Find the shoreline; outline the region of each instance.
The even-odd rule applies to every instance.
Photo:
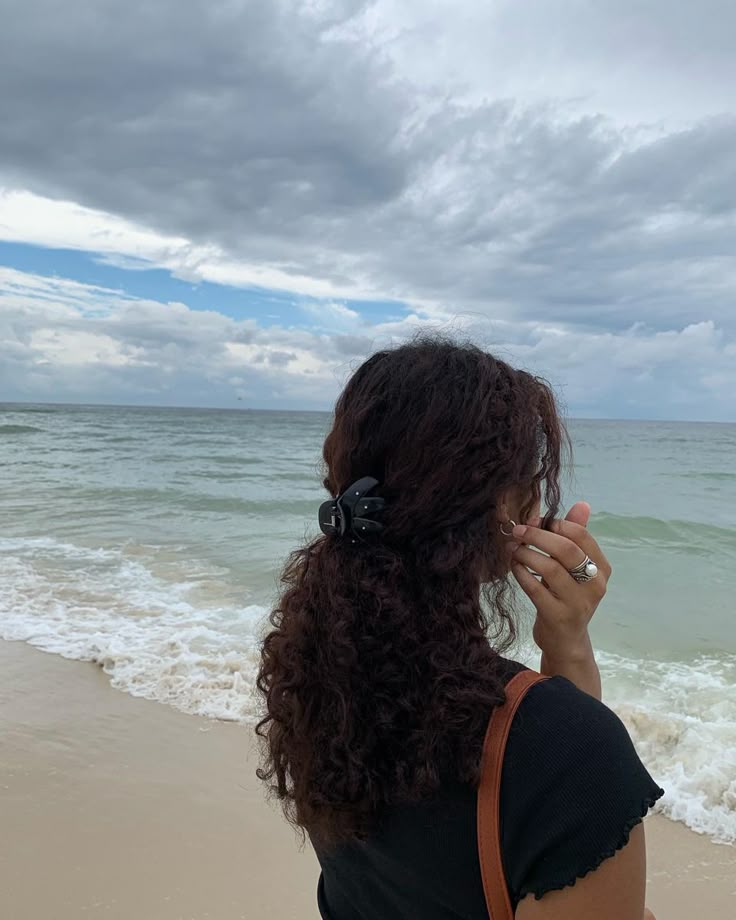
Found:
[[[303,850],[275,804],[269,804],[255,775],[256,758],[253,733],[240,724],[211,721],[111,689],[107,676],[94,664],[63,659],[18,642],[0,642],[0,795],[3,832],[0,838],[0,915],[13,920],[77,920],[82,917],[122,920],[319,920],[316,904],[317,862],[308,844]],[[736,907],[736,847],[719,845],[658,814],[646,818],[649,858],[648,905],[660,920],[688,920],[697,915],[729,917]]]

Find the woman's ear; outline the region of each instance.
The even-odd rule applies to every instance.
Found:
[[[509,490],[502,495],[500,500],[497,505],[497,519],[499,524],[505,524],[509,521],[519,522],[519,500],[515,490]]]
[[[499,523],[503,523],[511,520],[517,523],[527,524],[531,521],[539,518],[541,513],[539,501],[535,501],[532,508],[524,514],[524,508],[529,509],[530,496],[522,492],[519,486],[508,490],[502,495],[497,507],[497,511]]]
[[[502,525],[510,520],[510,516],[507,511],[505,505],[499,504],[497,507],[496,516],[496,520],[497,524]]]

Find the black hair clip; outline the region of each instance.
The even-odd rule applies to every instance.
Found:
[[[324,502],[319,508],[319,524],[323,534],[343,536],[349,531],[360,537],[378,533],[383,530],[383,524],[366,516],[381,512],[385,507],[385,500],[380,497],[366,497],[366,494],[378,485],[378,480],[370,477],[364,477],[354,483],[337,498]]]

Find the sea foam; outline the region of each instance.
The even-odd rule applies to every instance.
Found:
[[[97,662],[110,677],[112,686],[133,695],[165,703],[189,713],[225,720],[250,721],[256,717],[256,699],[252,691],[256,672],[256,644],[259,628],[266,615],[266,608],[256,604],[239,606],[206,604],[202,582],[218,573],[191,565],[184,580],[173,580],[170,565],[165,578],[155,573],[139,558],[130,558],[124,551],[83,547],[43,538],[31,540],[0,540],[0,551],[4,557],[0,588],[0,638],[25,641],[38,648],[68,658]]]
[[[736,843],[736,656],[702,656],[690,662],[632,659],[600,652],[599,657],[604,687],[604,699],[620,716],[628,727],[638,751],[648,769],[666,791],[658,806],[665,814],[720,842]]]

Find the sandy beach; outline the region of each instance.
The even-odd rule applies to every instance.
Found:
[[[5,920],[78,920],[85,917],[112,920],[307,920],[318,917],[314,894],[318,869],[309,847],[303,850],[275,807],[267,803],[256,777],[253,735],[240,725],[205,720],[112,690],[100,668],[48,655],[21,644],[0,642],[0,917]],[[733,917],[736,913],[736,847],[718,846],[661,816],[646,819],[649,846],[649,904],[660,920]]]

